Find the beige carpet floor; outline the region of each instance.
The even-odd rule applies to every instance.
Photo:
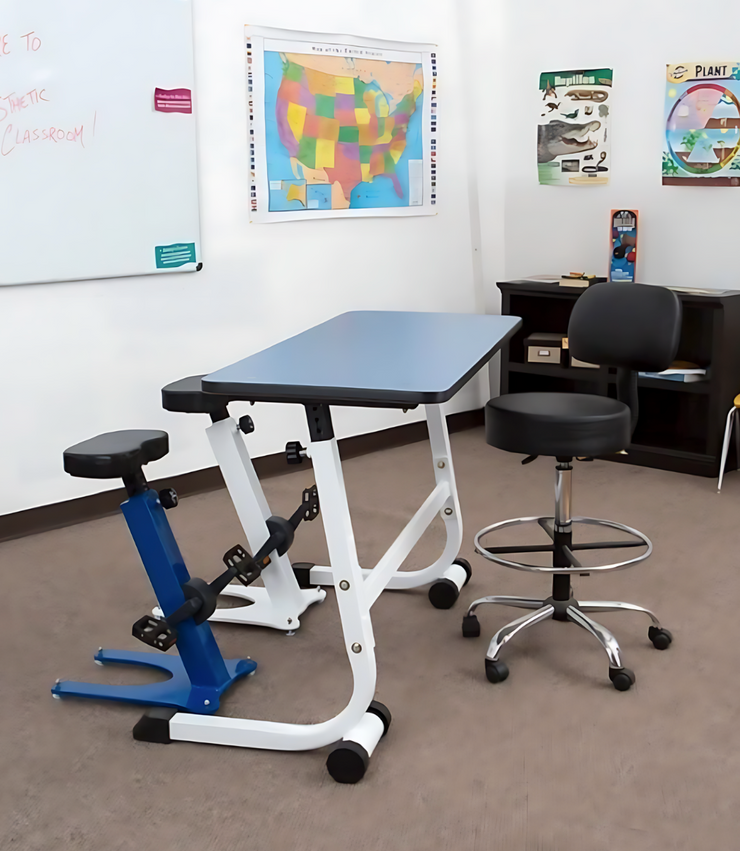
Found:
[[[393,727],[377,748],[365,779],[354,787],[335,784],[325,770],[326,751],[285,753],[179,743],[166,746],[134,742],[130,730],[142,712],[137,707],[51,698],[49,690],[56,677],[113,682],[146,681],[146,674],[92,664],[97,646],[143,649],[130,635],[131,624],[151,607],[152,596],[121,515],[0,545],[2,579],[0,771],[0,847],[5,851],[68,849],[94,851],[331,851],[405,849],[416,851],[687,851],[740,848],[740,625],[735,611],[740,597],[740,474],[730,474],[719,497],[712,480],[600,461],[575,465],[574,511],[637,526],[652,538],[656,551],[648,561],[626,571],[575,580],[580,598],[625,600],[653,608],[676,637],[670,650],[658,652],[647,639],[647,618],[636,614],[608,613],[599,619],[615,632],[638,683],[627,693],[616,692],[607,678],[607,657],[591,637],[573,625],[549,622],[525,633],[503,651],[512,673],[504,684],[490,685],[484,675],[483,657],[493,631],[522,612],[496,607],[481,609],[482,636],[468,641],[459,632],[464,605],[482,594],[548,594],[548,579],[488,564],[473,554],[472,534],[495,519],[551,512],[553,464],[546,458],[522,468],[519,457],[491,449],[479,429],[453,435],[452,443],[466,530],[462,554],[472,561],[475,574],[453,610],[432,609],[424,589],[383,593],[372,610],[379,671],[377,695],[393,712]],[[340,711],[352,689],[332,589],[325,603],[307,612],[296,636],[218,623],[213,629],[226,656],[251,655],[261,667],[225,697],[222,713],[296,722],[318,722]],[[344,467],[361,562],[372,566],[429,491],[434,481],[426,442],[348,460]],[[191,573],[209,579],[219,572],[221,553],[244,538],[225,490],[186,499],[169,516]],[[274,513],[291,513],[313,474],[307,467],[264,483]],[[300,528],[291,558],[326,563],[323,530],[320,521]],[[423,566],[440,553],[444,535],[435,525],[409,559],[408,568]]]

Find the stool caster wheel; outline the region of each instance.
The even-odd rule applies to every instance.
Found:
[[[656,649],[663,650],[667,649],[671,645],[673,638],[672,633],[667,629],[651,626],[648,631],[648,636]]]
[[[462,633],[463,637],[468,638],[479,637],[481,632],[479,620],[475,614],[464,616],[462,622]]]
[[[364,776],[368,768],[371,754],[376,742],[369,744],[370,752],[360,743],[350,740],[343,740],[334,745],[327,759],[326,766],[329,773],[336,782],[348,784],[358,783]],[[385,705],[377,701],[372,701],[366,713],[378,716],[383,726],[383,731],[378,738],[385,737],[391,723],[391,713]]]
[[[635,674],[631,669],[625,668],[619,669],[610,669],[609,673],[609,677],[616,690],[621,691],[628,691],[635,682]]]
[[[428,595],[430,601],[435,608],[442,609],[447,609],[452,608],[459,596],[460,590],[455,582],[449,578],[443,577],[432,584],[429,590]],[[468,561],[463,558],[456,558],[451,564],[458,565],[464,569],[466,576],[463,586],[467,585],[472,575],[472,569]]]
[[[486,676],[490,683],[500,683],[507,679],[509,674],[509,670],[505,663],[498,661],[493,661],[486,659],[485,665]]]

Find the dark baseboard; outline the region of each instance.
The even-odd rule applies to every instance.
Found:
[[[119,488],[75,499],[0,516],[0,542],[6,541],[115,514],[126,497],[125,488]],[[342,459],[357,457],[373,452],[426,440],[428,436],[426,421],[421,421],[339,440],[339,448]],[[215,466],[177,476],[149,482],[152,489],[173,487],[181,498],[224,488],[224,483],[219,468]],[[261,479],[290,473],[295,469],[287,465],[284,452],[253,459],[255,470]],[[447,417],[448,429],[452,433],[483,425],[483,409],[453,414]]]

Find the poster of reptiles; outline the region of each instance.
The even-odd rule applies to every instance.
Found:
[[[543,185],[601,185],[609,183],[610,157],[609,119],[611,107],[612,69],[594,69],[541,73],[539,87],[540,88],[537,155],[539,183]]]
[[[668,65],[665,102],[665,132],[662,157],[662,185],[707,186],[740,186],[740,61],[690,62],[677,65]]]

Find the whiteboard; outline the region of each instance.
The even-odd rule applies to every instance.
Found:
[[[0,19],[0,281],[2,285],[187,271],[199,269],[200,251],[191,0],[16,0],[6,4]]]

